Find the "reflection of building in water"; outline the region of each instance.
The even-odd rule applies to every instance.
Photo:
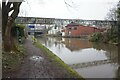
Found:
[[[50,47],[55,46],[56,47],[61,45],[62,38],[60,37],[56,38],[58,37],[49,37],[45,38],[46,37],[40,39],[44,39],[40,41],[42,41],[43,44],[44,42],[46,46]]]
[[[91,48],[92,47],[92,43],[87,40],[82,40],[75,38],[70,39],[72,38],[65,38],[65,43],[66,47],[72,51],[81,50],[79,49],[87,48]]]

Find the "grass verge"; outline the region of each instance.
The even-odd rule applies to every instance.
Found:
[[[10,71],[14,71],[18,69],[23,59],[27,54],[24,52],[26,52],[24,47],[25,46],[21,44],[18,46],[19,52],[10,52],[8,53],[7,51],[7,53],[3,51],[2,54],[2,67],[3,73],[9,72]]]
[[[36,41],[35,46],[41,49],[44,53],[44,55],[45,53],[48,57],[50,61],[52,58],[52,63],[56,65],[59,65],[59,67],[63,68],[67,70],[68,70],[69,73],[72,78],[79,78],[83,80],[86,80],[82,77],[75,71],[69,66],[66,64],[58,57],[51,51],[44,46],[38,41],[37,40],[36,38],[32,37],[32,39]]]

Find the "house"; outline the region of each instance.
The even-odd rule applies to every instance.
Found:
[[[52,29],[48,31],[48,35],[61,36],[62,34],[61,29],[62,31],[62,28],[57,26],[54,26],[51,28]]]
[[[84,36],[88,36],[96,32],[102,32],[103,30],[95,27],[85,26],[72,22],[66,26],[65,27],[65,31],[64,29],[65,35],[65,36],[70,37],[77,37]]]
[[[52,26],[54,27],[50,28],[52,29],[48,31],[48,34],[51,35],[56,35],[59,30],[58,27],[54,26],[56,27]]]

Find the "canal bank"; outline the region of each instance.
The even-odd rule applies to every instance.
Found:
[[[79,79],[77,78],[84,79],[81,77],[73,70],[60,60],[57,56],[53,55],[50,55],[53,53],[51,52],[44,47],[38,43],[39,44],[33,44],[31,37],[29,36],[25,43],[25,48],[27,52],[27,57],[25,57],[21,64],[22,65],[18,67],[20,68],[11,72],[6,73],[5,75],[4,73],[2,77],[5,78],[54,78],[52,79],[57,78],[75,78]],[[37,47],[34,46],[36,45]],[[38,47],[40,48],[37,48]]]

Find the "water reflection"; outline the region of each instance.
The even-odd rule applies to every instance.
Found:
[[[79,64],[81,65],[82,63],[83,68],[82,69],[80,68],[75,69],[76,68],[74,68],[77,72],[84,77],[89,78],[95,77],[98,78],[102,78],[100,77],[107,78],[113,78],[117,77],[117,75],[119,76],[117,72],[118,66],[118,48],[116,46],[112,45],[105,44],[99,43],[95,43],[89,42],[89,41],[85,39],[75,38],[53,38],[49,37],[47,38],[39,38],[39,41],[54,53],[59,57],[67,64],[71,65],[73,64],[77,65]],[[87,68],[86,66],[85,68],[83,64],[87,64]],[[110,60],[110,62],[105,61],[107,60]],[[98,64],[96,65],[91,65],[93,64]],[[101,63],[103,62],[104,64]]]
[[[69,39],[71,38],[65,38],[65,41],[64,42],[67,48],[72,51],[75,51],[86,48],[91,48],[92,44],[93,43],[88,42],[88,40],[84,39],[79,40],[81,39],[77,38]]]

